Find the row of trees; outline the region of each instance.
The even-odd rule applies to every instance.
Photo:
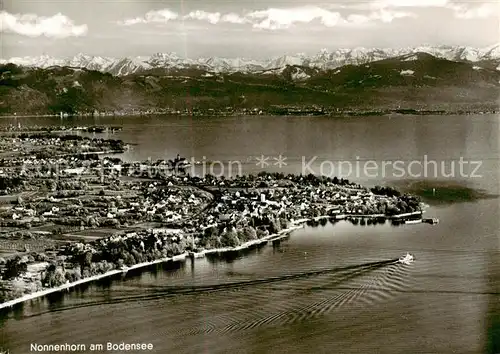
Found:
[[[266,234],[262,229],[257,229],[251,226],[246,226],[237,230],[235,227],[230,227],[221,230],[219,227],[213,226],[206,229],[201,237],[200,236],[199,246],[208,249],[214,248],[237,247],[246,242],[262,237]]]
[[[376,186],[372,188],[371,187],[371,192],[377,195],[384,195],[390,197],[397,197],[401,196],[401,193],[397,190],[391,187],[387,186]]]
[[[200,246],[208,249],[213,248],[236,247],[246,242],[262,238],[270,234],[275,234],[288,227],[289,227],[289,222],[286,218],[271,215],[260,217],[253,217],[244,224],[246,225],[238,225],[234,222],[230,222],[207,228],[200,237]]]
[[[3,280],[8,280],[14,278],[15,278],[23,274],[27,271],[27,264],[25,260],[23,260],[21,256],[16,256],[14,257],[6,260],[4,268],[2,275]]]
[[[9,194],[20,189],[23,185],[24,183],[23,179],[17,176],[8,177],[6,176],[0,176],[0,195],[3,194]]]
[[[237,176],[229,180],[238,183],[242,186],[251,186],[255,182],[264,183],[263,186],[268,184],[262,179],[266,179],[272,181],[288,180],[297,183],[306,183],[310,185],[318,186],[321,184],[331,183],[341,185],[352,185],[352,183],[347,179],[335,177],[331,177],[311,174],[304,175],[290,174],[285,175],[284,173],[276,172],[270,172],[262,171],[255,175],[250,174],[242,176]],[[218,178],[212,175],[208,174],[205,177],[205,181],[210,184],[213,184],[220,181],[225,182],[226,178],[222,176]]]
[[[151,233],[129,238],[123,238],[116,240],[109,239],[96,241],[91,243],[85,248],[80,244],[74,245],[64,252],[69,256],[69,261],[73,263],[79,269],[82,276],[100,274],[124,265],[129,266],[139,263],[151,261],[163,258],[170,257],[186,252],[191,246],[191,242],[184,238],[175,237],[171,237],[164,235],[156,235]]]

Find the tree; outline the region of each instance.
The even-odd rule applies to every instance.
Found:
[[[23,274],[27,271],[27,265],[24,261],[23,263],[20,255],[15,257],[7,260],[6,264],[5,265],[5,269],[3,275],[3,279],[7,280],[10,279],[15,278]]]
[[[289,227],[289,223],[286,218],[279,217],[281,218],[279,218],[281,229],[285,229]]]
[[[92,227],[90,228],[95,228],[99,226],[99,224],[95,217],[91,216],[88,216],[86,222],[87,222],[87,226]]]
[[[34,256],[35,261],[42,262],[46,262],[50,259],[49,258],[45,253],[33,253],[33,258]]]
[[[255,228],[250,226],[246,226],[245,228],[244,226],[243,232],[245,239],[248,241],[257,239],[257,234]]]
[[[50,288],[59,286],[65,284],[67,280],[65,272],[61,267],[57,267],[55,264],[51,264],[47,269],[44,276],[42,278],[42,282],[45,286],[50,287]]]
[[[130,252],[131,254],[135,260],[135,263],[140,263],[144,262],[144,257],[139,252],[134,249]]]
[[[171,252],[172,252],[171,256],[175,256],[181,254],[183,251],[180,247],[178,243],[172,243],[171,248]]]
[[[240,245],[240,241],[237,235],[237,232],[233,229],[227,231],[221,235],[221,241],[224,247],[236,247]]]
[[[281,230],[281,226],[279,222],[276,217],[272,216],[269,217],[270,227],[270,233],[274,234],[279,232]]]
[[[82,274],[85,268],[90,268],[92,264],[92,260],[93,256],[92,252],[88,251],[79,256],[79,261]]]
[[[90,269],[92,275],[103,274],[107,272],[108,272],[114,268],[112,263],[108,262],[105,260],[103,260],[103,261],[95,263],[93,263]]]
[[[77,281],[81,279],[81,271],[77,268],[72,269],[67,271],[66,270],[65,277],[68,281],[73,282]]]
[[[56,191],[57,187],[57,185],[55,181],[51,179],[46,181],[46,185],[48,190],[53,192]]]
[[[124,262],[127,266],[131,266],[136,264],[136,260],[135,260],[134,256],[127,251],[124,251],[122,257],[124,261]]]
[[[116,263],[117,269],[122,269],[125,265],[125,263],[123,259],[121,258],[117,260]]]

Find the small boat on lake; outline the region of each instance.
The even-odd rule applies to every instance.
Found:
[[[398,262],[402,264],[408,265],[414,262],[415,258],[414,255],[413,255],[409,253],[405,253],[407,254],[403,256],[398,259]]]

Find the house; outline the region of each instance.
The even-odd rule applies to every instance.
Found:
[[[72,175],[80,175],[85,171],[85,167],[78,167],[80,168],[67,169],[63,170],[64,175],[65,174]]]
[[[231,220],[231,214],[220,214],[219,217],[219,221],[227,221]]]
[[[50,263],[46,262],[37,262],[33,263],[27,264],[27,272],[33,273],[37,273],[44,270],[48,265]]]

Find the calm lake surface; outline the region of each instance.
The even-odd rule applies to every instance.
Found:
[[[500,353],[500,212],[497,198],[477,201],[429,207],[426,214],[441,219],[436,226],[424,224],[395,227],[389,225],[357,226],[344,222],[297,230],[288,239],[236,254],[161,265],[117,279],[107,280],[64,294],[27,303],[1,318],[0,346],[22,354],[30,352],[30,344],[86,344],[88,349],[92,343],[152,343],[156,353]],[[301,173],[306,163],[314,173],[330,174],[332,165],[336,173],[362,184],[375,185],[404,178],[435,179],[433,167],[424,175],[417,163],[408,168],[411,161],[436,161],[438,178],[443,179],[441,164],[445,169],[451,181],[465,183],[493,194],[499,194],[500,117],[493,115],[370,117],[344,119],[317,117],[248,117],[214,118],[175,117],[74,118],[61,122],[60,118],[2,119],[0,124],[123,125],[123,131],[108,135],[134,144],[122,157],[129,160],[174,158],[176,154],[213,163],[220,160],[226,175],[236,173],[227,168],[230,161],[240,161],[243,173],[260,171],[256,158],[262,155],[269,158],[266,170]],[[376,263],[396,258],[407,251],[415,253],[417,260],[410,266]],[[398,159],[406,170],[403,175],[392,163]],[[274,165],[279,154],[286,159],[281,167]],[[365,171],[362,166],[367,160],[377,167]],[[461,158],[469,162],[460,173],[458,162]],[[292,280],[283,278],[292,274],[298,275]],[[336,169],[343,160],[342,171]]]

